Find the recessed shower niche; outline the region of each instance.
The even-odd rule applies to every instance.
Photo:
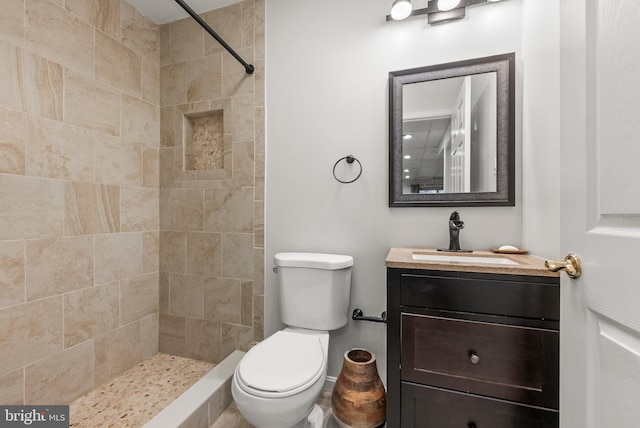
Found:
[[[224,121],[224,109],[190,113],[183,115],[183,171],[194,171],[196,175],[195,179],[205,179],[214,177],[198,177],[208,172],[226,170],[231,173],[231,148],[230,139],[225,136]]]

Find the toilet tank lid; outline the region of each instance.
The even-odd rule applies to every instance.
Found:
[[[353,257],[348,255],[343,255],[320,253],[286,252],[284,252],[275,254],[275,262],[276,266],[285,267],[295,267],[312,268],[334,270],[347,268],[353,266]]]

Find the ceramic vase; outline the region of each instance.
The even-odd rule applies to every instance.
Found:
[[[334,416],[342,427],[365,428],[373,428],[382,426],[386,419],[386,392],[377,370],[375,355],[365,349],[355,348],[345,352],[343,366],[335,384],[332,395],[332,408]]]

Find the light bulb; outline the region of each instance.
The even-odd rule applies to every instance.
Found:
[[[391,11],[391,17],[395,20],[401,20],[407,18],[411,14],[412,10],[411,0],[395,0],[392,6]]]
[[[438,9],[442,11],[448,11],[453,9],[459,5],[460,4],[460,0],[438,0]]]

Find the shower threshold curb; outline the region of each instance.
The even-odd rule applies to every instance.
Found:
[[[178,427],[185,422],[213,397],[216,393],[227,385],[232,376],[237,365],[245,354],[244,352],[236,350],[216,366],[187,390],[172,402],[152,419],[143,426],[143,428],[157,428]]]

